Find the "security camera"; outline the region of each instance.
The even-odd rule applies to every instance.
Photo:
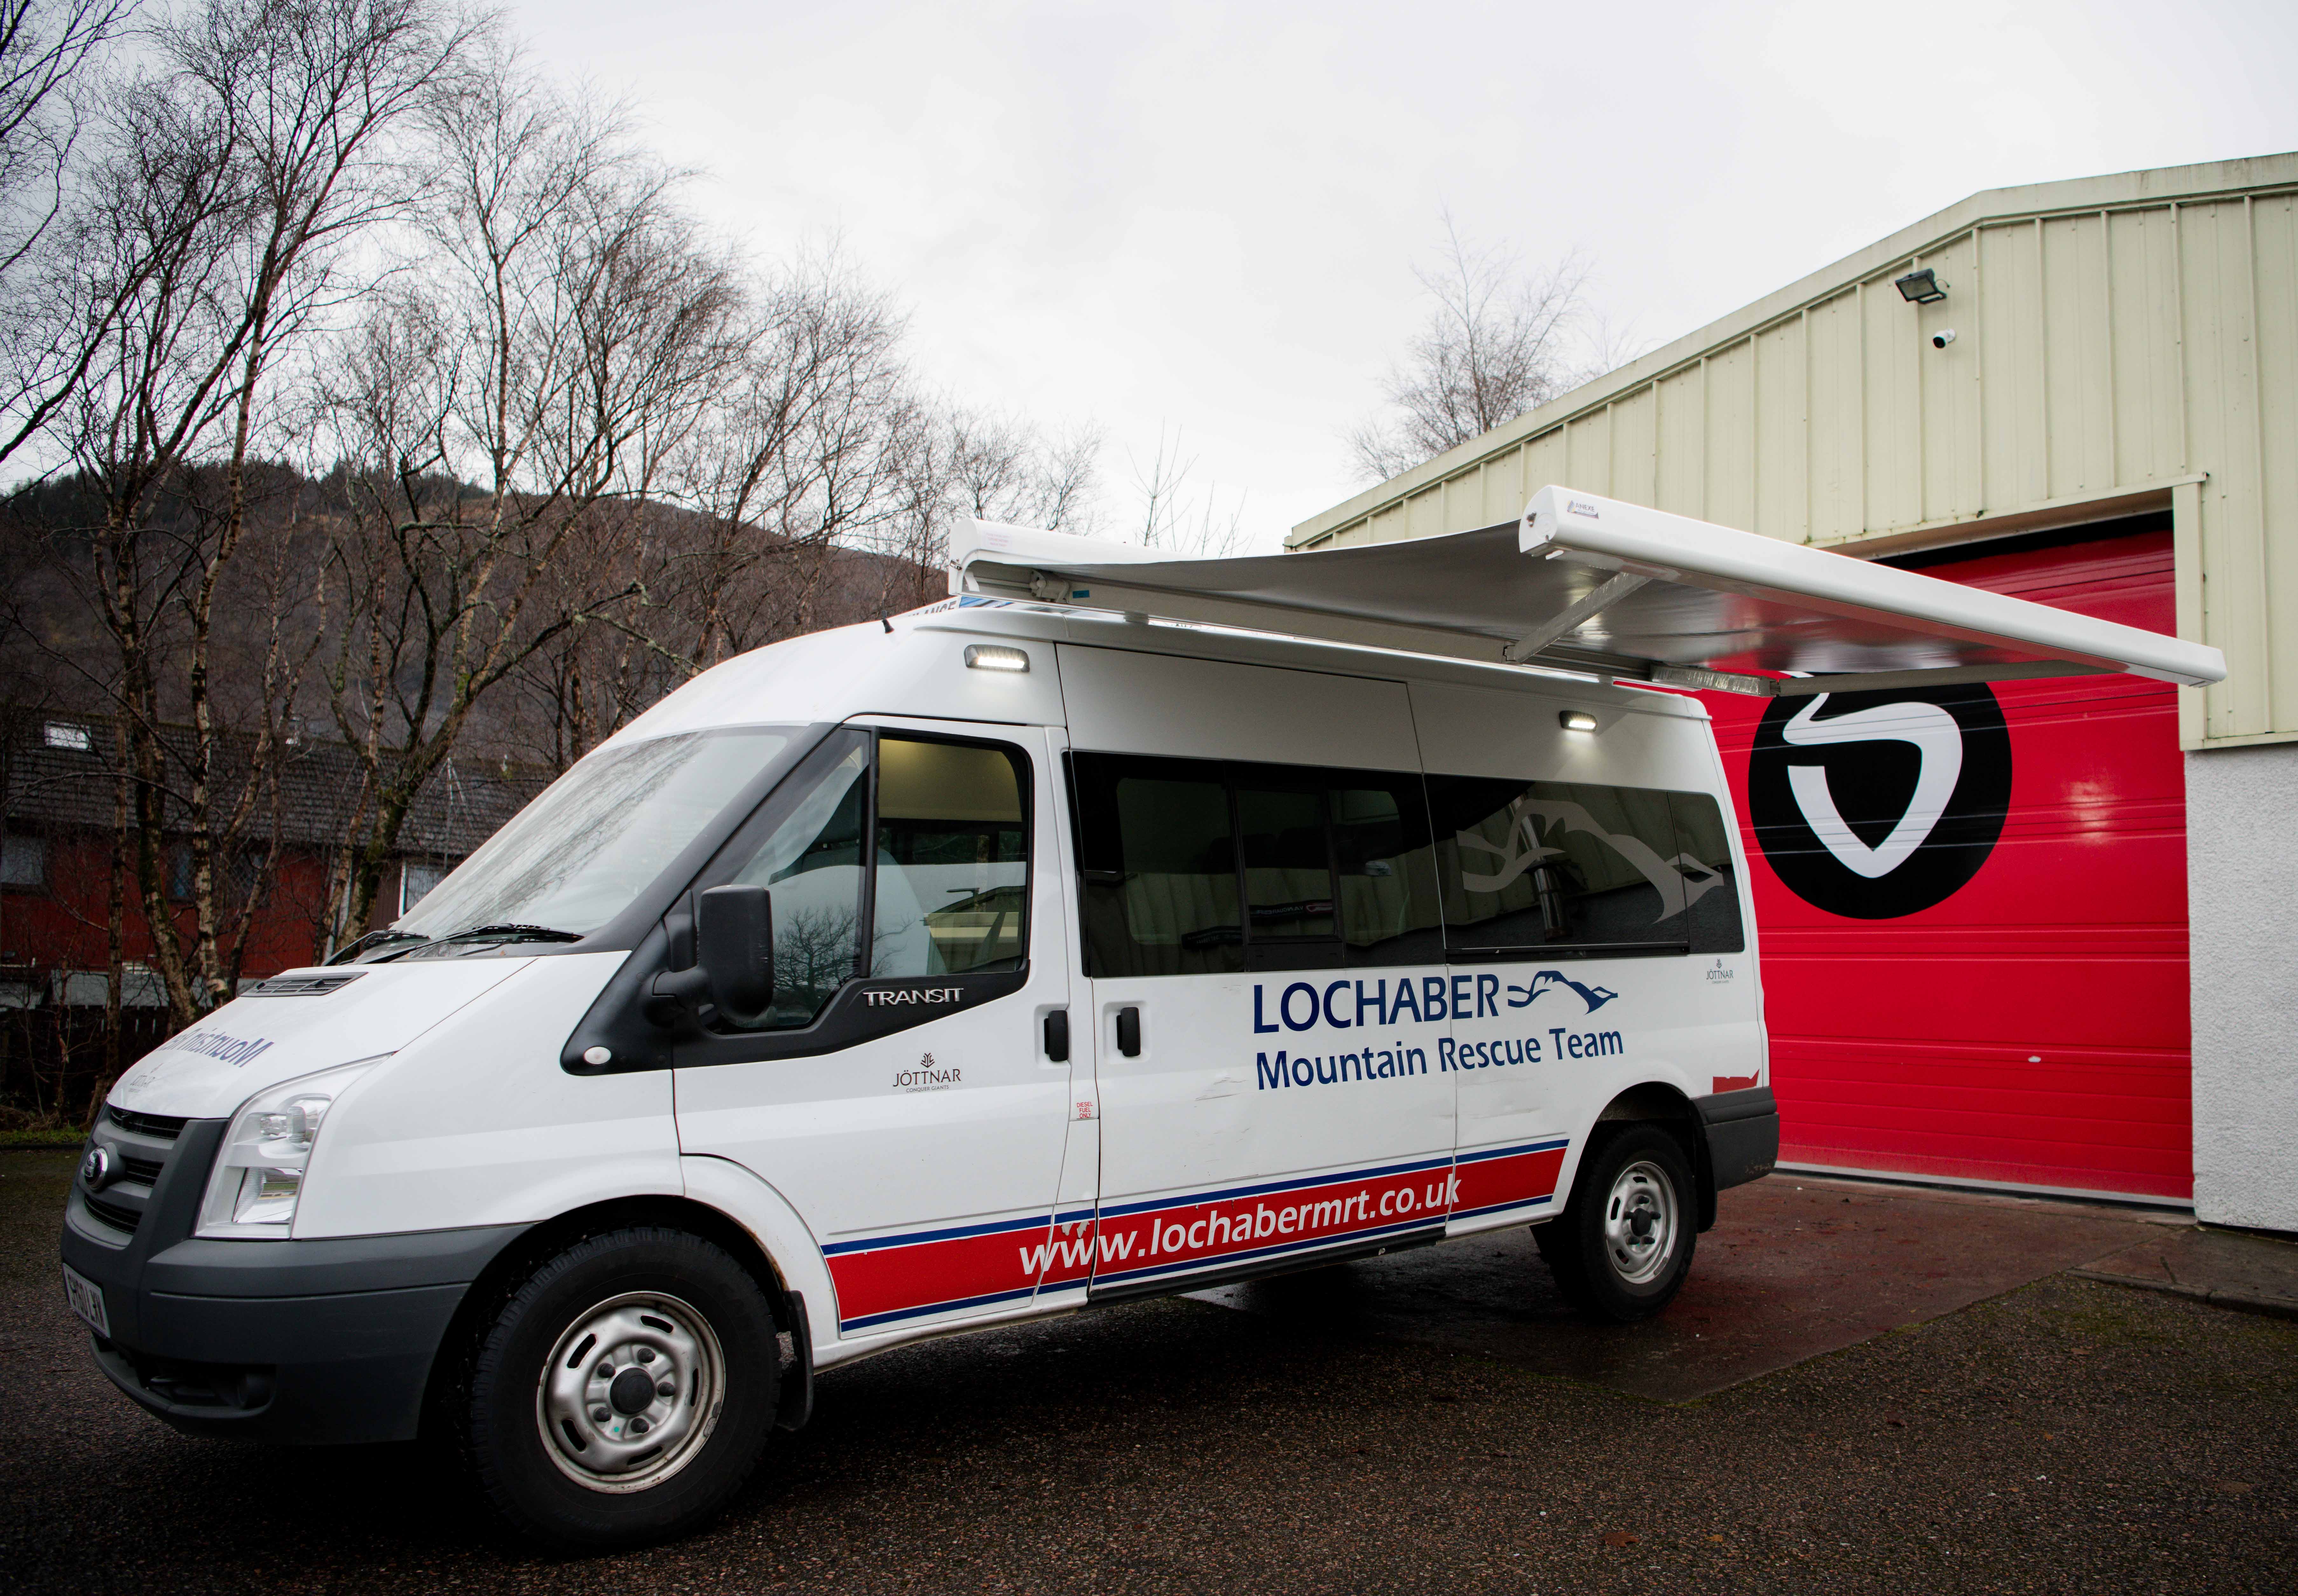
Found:
[[[1956,340],[1957,334],[1953,328],[1947,328],[1932,335],[1931,341],[1935,348],[1943,349]]]

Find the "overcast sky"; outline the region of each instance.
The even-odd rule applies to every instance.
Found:
[[[699,170],[696,207],[765,257],[837,235],[857,264],[910,308],[920,368],[951,394],[1059,427],[1090,420],[1105,429],[1109,512],[1121,519],[1164,432],[1181,431],[1201,488],[1242,502],[1252,547],[1273,551],[1290,525],[1359,492],[1341,437],[1377,406],[1379,375],[1426,311],[1410,269],[1436,248],[1444,206],[1467,233],[1542,264],[1576,248],[1593,264],[1592,301],[1638,351],[1668,341],[1980,188],[2298,149],[2298,4],[1906,0],[1896,4],[1388,5],[1353,4],[781,4],[774,0],[555,0],[519,6],[514,21],[542,62],[630,100],[668,159]]]

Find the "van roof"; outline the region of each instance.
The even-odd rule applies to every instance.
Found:
[[[1607,682],[1584,673],[1494,665],[1020,600],[964,595],[890,617],[787,640],[727,659],[664,699],[608,740],[608,747],[670,734],[746,725],[839,722],[857,715],[890,715],[1019,724],[1060,724],[1064,717],[1056,674],[1049,670],[1019,678],[964,668],[962,645],[967,637],[1055,646],[1113,649],[1393,681],[1447,682],[1500,690],[1569,706],[1705,722],[1707,707],[1685,694]]]
[[[922,629],[1039,639],[1071,646],[1106,648],[1400,681],[1446,682],[1545,697],[1594,698],[1657,713],[1707,718],[1699,700],[1640,682],[1615,681],[1607,674],[1546,663],[1528,668],[1164,616],[963,594],[892,618]]]

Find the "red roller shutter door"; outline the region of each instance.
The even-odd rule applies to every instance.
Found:
[[[1835,705],[1707,695],[1747,834],[1765,969],[1773,1085],[1781,1104],[1786,1162],[2180,1200],[2191,1199],[2188,987],[2184,795],[2175,689],[2132,676],[2011,683],[1928,695],[1838,695]],[[2175,632],[2170,533],[2163,530],[1926,565],[1925,574],[2161,632]]]

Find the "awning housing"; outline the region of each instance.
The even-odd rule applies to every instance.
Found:
[[[982,522],[969,523],[955,540],[955,590],[1144,614],[1469,659],[1532,664],[1671,686],[1771,696],[2120,672],[2192,686],[2224,679],[2224,658],[2217,649],[1858,559],[1550,485],[1534,495],[1520,521],[1446,535],[1283,555],[1210,559],[1169,559],[1154,550]]]

